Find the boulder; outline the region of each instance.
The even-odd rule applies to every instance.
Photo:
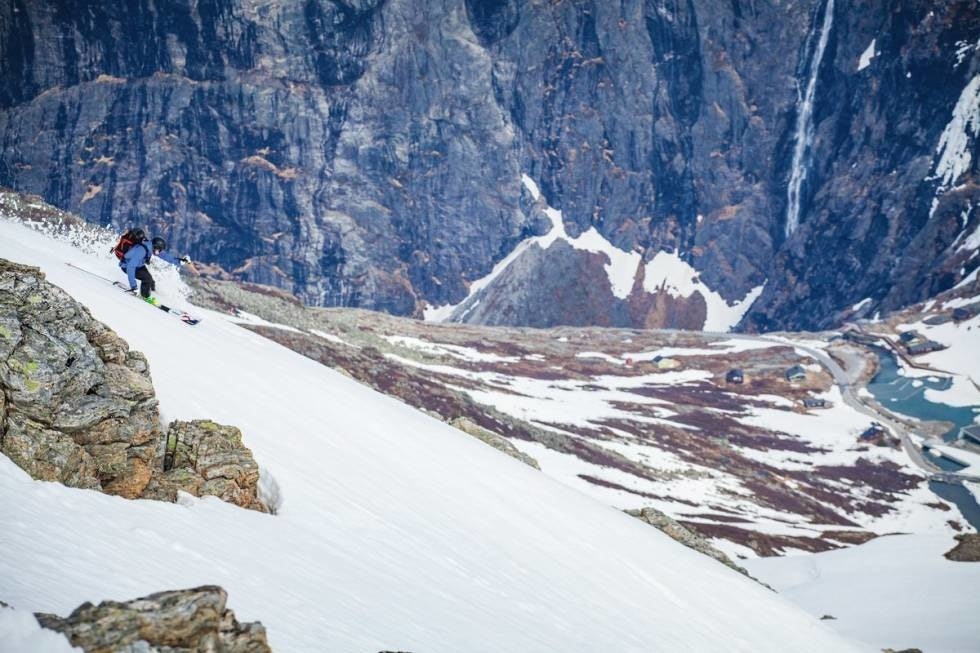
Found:
[[[165,459],[166,470],[155,475],[144,493],[144,498],[175,501],[179,490],[197,496],[211,495],[245,508],[267,512],[267,507],[258,499],[259,468],[248,448],[243,445],[241,432],[237,427],[221,425],[208,420],[174,421],[169,427]]]
[[[239,623],[231,610],[226,609],[227,593],[218,586],[204,586],[185,590],[161,592],[127,602],[106,601],[96,606],[86,602],[65,618],[39,612],[35,616],[43,627],[64,634],[73,646],[80,647],[87,653],[128,653],[138,651],[146,653],[189,653],[199,651],[210,651],[224,653],[261,653],[271,651],[266,638],[265,628],[259,622]]]
[[[958,543],[954,548],[944,554],[947,559],[962,562],[976,562],[980,561],[980,534],[974,533],[972,534],[962,534],[954,536]]]
[[[238,429],[205,420],[172,423],[165,439],[147,360],[62,290],[47,282],[41,270],[0,259],[0,450],[35,479],[57,482],[73,487],[98,490],[127,498],[147,498],[175,501],[179,489],[197,496],[212,495],[243,507],[267,511],[257,497],[259,470]],[[171,455],[164,470],[164,444]]]
[[[160,419],[146,360],[62,290],[46,282],[40,270],[0,259],[0,450],[36,479],[60,482],[73,487],[97,489],[129,498],[137,498],[146,486],[157,458],[157,445],[161,440]]]

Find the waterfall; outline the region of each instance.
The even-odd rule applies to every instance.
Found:
[[[832,26],[834,11],[834,0],[827,0],[824,9],[819,39],[810,61],[808,80],[804,92],[800,95],[798,86],[798,107],[795,131],[795,141],[790,178],[787,191],[787,210],[785,232],[788,238],[798,225],[799,221],[802,186],[807,176],[808,158],[812,143],[814,129],[812,122],[813,107],[819,70]]]

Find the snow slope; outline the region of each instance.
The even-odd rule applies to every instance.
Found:
[[[896,650],[915,647],[930,653],[974,652],[980,649],[980,621],[976,617],[980,603],[980,563],[948,561],[941,555],[957,544],[949,537],[930,535],[903,535],[879,538],[861,546],[804,556],[748,560],[743,563],[753,575],[769,584],[817,617],[829,614],[837,620],[830,622],[835,630],[866,643],[878,650],[888,647]]]
[[[64,265],[67,260],[102,274],[119,275],[110,258],[90,255],[0,219],[0,257],[43,267],[50,281],[67,290],[149,359],[162,411],[167,419],[210,418],[240,427],[258,462],[278,480],[285,501],[279,516],[261,515],[210,499],[171,504],[123,499],[32,480],[0,455],[0,598],[19,609],[66,613],[84,601],[132,598],[156,591],[213,583],[229,590],[229,606],[242,621],[262,620],[275,651],[375,651],[388,648],[423,651],[847,651],[850,645],[788,602],[723,566],[676,543],[649,526],[560,485],[544,475],[415,410],[205,311],[203,323],[192,328],[120,293],[101,280]],[[180,306],[180,296],[162,297]]]

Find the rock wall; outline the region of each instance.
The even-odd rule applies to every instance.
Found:
[[[359,306],[419,317],[425,305],[455,304],[521,241],[548,230],[521,182],[522,173],[534,180],[572,238],[589,231],[647,263],[662,251],[676,252],[729,305],[767,284],[742,324],[747,328],[812,328],[837,323],[865,298],[864,313],[895,308],[951,286],[980,263],[965,237],[977,229],[977,108],[980,95],[980,9],[970,0],[747,2],[716,3],[705,0],[425,0],[304,0],[298,3],[160,2],[149,4],[15,0],[0,8],[0,183],[33,192],[100,224],[142,223],[197,259],[220,265],[243,280],[278,285],[317,305]],[[603,288],[606,258],[565,247],[525,261],[482,302],[500,309],[470,312],[464,319],[497,324],[601,324],[700,327],[705,297],[634,288],[626,299]],[[801,179],[799,228],[787,231],[787,189],[794,174]],[[813,78],[813,106],[804,113],[800,102]],[[798,132],[812,135],[797,158]],[[567,298],[584,286],[590,291],[572,302]]]

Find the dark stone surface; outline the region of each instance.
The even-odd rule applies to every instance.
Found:
[[[573,238],[593,226],[614,245],[650,260],[660,250],[674,250],[701,272],[701,279],[732,303],[769,280],[744,328],[812,328],[835,324],[866,296],[868,314],[905,305],[951,286],[979,262],[951,244],[977,227],[977,161],[933,203],[940,182],[933,178],[938,142],[962,91],[979,70],[980,9],[970,0],[853,3],[839,0],[819,74],[813,118],[814,136],[799,228],[787,239],[784,225],[797,107],[826,0],[792,3],[690,0],[571,1],[515,0],[312,0],[256,6],[236,0],[199,4],[11,0],[0,8],[0,184],[35,193],[98,224],[143,224],[198,260],[219,264],[243,280],[278,285],[315,304],[357,306],[417,316],[425,304],[456,303],[524,238],[546,227],[521,189],[522,172],[536,181]],[[594,277],[576,309],[536,305],[541,292],[494,299],[507,313],[472,312],[470,319],[509,324],[610,324],[695,326],[699,297],[672,310],[639,308],[663,302],[637,290],[625,303],[605,296],[601,254],[588,263],[567,248],[557,269]],[[567,280],[550,273],[509,284],[558,286]],[[873,38],[879,55],[860,72],[857,61]],[[542,268],[524,262],[525,274]]]

